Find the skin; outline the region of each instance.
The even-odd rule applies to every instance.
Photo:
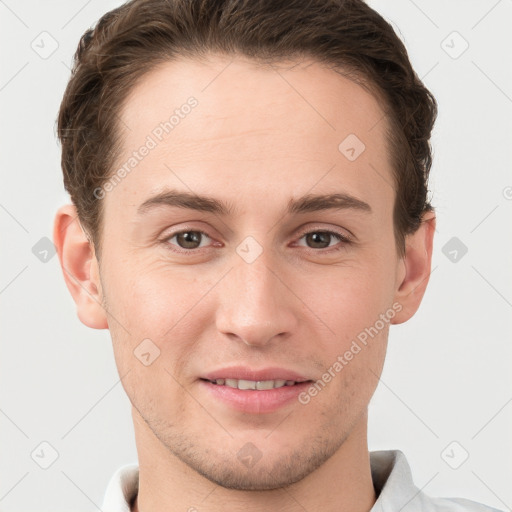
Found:
[[[392,213],[395,195],[385,136],[386,121],[378,100],[359,85],[311,60],[275,67],[258,65],[247,59],[213,55],[208,62],[188,60],[168,62],[154,69],[133,89],[121,112],[123,144],[120,166],[161,121],[193,95],[199,103],[102,201],[104,209],[101,262],[80,226],[73,205],[64,205],[56,214],[54,236],[66,283],[76,303],[79,319],[90,328],[110,329],[118,372],[131,403],[139,461],[139,493],[133,511],[223,510],[238,511],[369,510],[375,502],[367,442],[367,407],[377,385],[385,357],[389,326],[407,321],[419,308],[430,274],[435,216],[429,212],[418,230],[406,238],[406,255],[400,259],[395,244]],[[402,309],[306,406],[295,400],[270,414],[242,413],[217,400],[204,390],[199,377],[209,371],[239,364],[259,369],[270,366],[284,367],[317,381],[360,334],[396,303]],[[140,216],[136,210],[145,200],[166,187],[213,196],[237,210],[230,216],[164,206]],[[347,193],[368,204],[372,212],[344,209],[286,215],[288,200],[307,194]],[[367,148],[355,161],[349,161],[337,148],[348,134],[356,134]],[[132,352],[147,337],[160,349],[160,356],[146,367]],[[235,251],[246,236],[253,236],[263,252],[250,264]],[[241,463],[236,453],[250,441],[262,455],[251,469]],[[173,235],[180,231],[205,230],[192,245]],[[328,230],[352,237],[350,244],[331,237],[304,236]]]

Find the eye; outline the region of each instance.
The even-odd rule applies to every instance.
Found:
[[[202,247],[201,244],[202,238],[206,237],[207,239],[211,239],[205,232],[198,230],[194,230],[190,229],[177,232],[162,241],[166,244],[177,245],[179,249],[183,249],[183,251],[177,251],[180,252],[188,252],[192,250],[198,249]],[[171,242],[174,239],[176,239],[176,243]]]
[[[313,249],[322,249],[329,248],[330,243],[334,237],[338,242],[342,242],[340,246],[332,249],[334,251],[343,249],[346,245],[351,243],[351,241],[348,237],[341,233],[333,231],[325,230],[316,230],[303,233],[299,240],[305,239],[307,244],[312,244],[313,246],[308,246],[308,248]],[[330,250],[324,252],[331,252]]]

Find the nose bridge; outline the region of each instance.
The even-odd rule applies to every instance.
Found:
[[[258,248],[254,242],[249,239],[240,244],[233,259],[234,265],[227,280],[223,281],[223,285],[220,291],[219,308],[217,314],[217,327],[220,332],[230,335],[235,335],[249,345],[263,345],[270,342],[276,335],[290,333],[294,328],[296,320],[294,313],[293,295],[283,283],[273,251],[269,249]]]

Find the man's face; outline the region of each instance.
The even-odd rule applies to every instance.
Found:
[[[146,76],[131,93],[120,115],[124,148],[116,170],[137,152],[140,160],[105,196],[100,277],[118,369],[132,404],[138,441],[181,461],[218,484],[241,489],[269,489],[292,483],[307,475],[365,430],[367,406],[383,366],[389,323],[381,315],[389,318],[404,271],[396,250],[393,228],[394,189],[388,151],[384,137],[385,121],[377,100],[361,87],[314,62],[289,69],[259,66],[247,60],[215,57],[208,64],[187,60],[162,65]],[[229,210],[223,213],[145,202],[169,190],[214,198]],[[237,377],[253,380],[305,380],[309,383],[270,390],[239,390],[205,380]],[[305,208],[288,211],[289,203],[306,195],[348,195],[358,201],[344,201],[344,207],[324,209]],[[248,378],[243,372],[271,369],[270,373]],[[178,108],[173,129],[165,124]],[[197,101],[191,108],[182,107],[191,96]]]

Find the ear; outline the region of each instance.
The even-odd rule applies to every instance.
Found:
[[[79,221],[75,206],[70,204],[61,207],[56,214],[54,225],[53,236],[66,284],[76,304],[78,317],[82,323],[91,328],[100,329],[108,328],[107,315],[102,303],[103,299],[99,277],[99,268],[92,243],[90,243]]]
[[[397,274],[397,287],[394,300],[402,306],[402,308],[391,321],[392,324],[399,324],[408,320],[415,314],[418,309],[425,292],[430,277],[433,246],[433,240],[436,223],[435,213],[433,211],[424,213],[420,226],[416,232],[406,236],[405,245],[406,245],[405,256],[399,261],[399,270]]]

